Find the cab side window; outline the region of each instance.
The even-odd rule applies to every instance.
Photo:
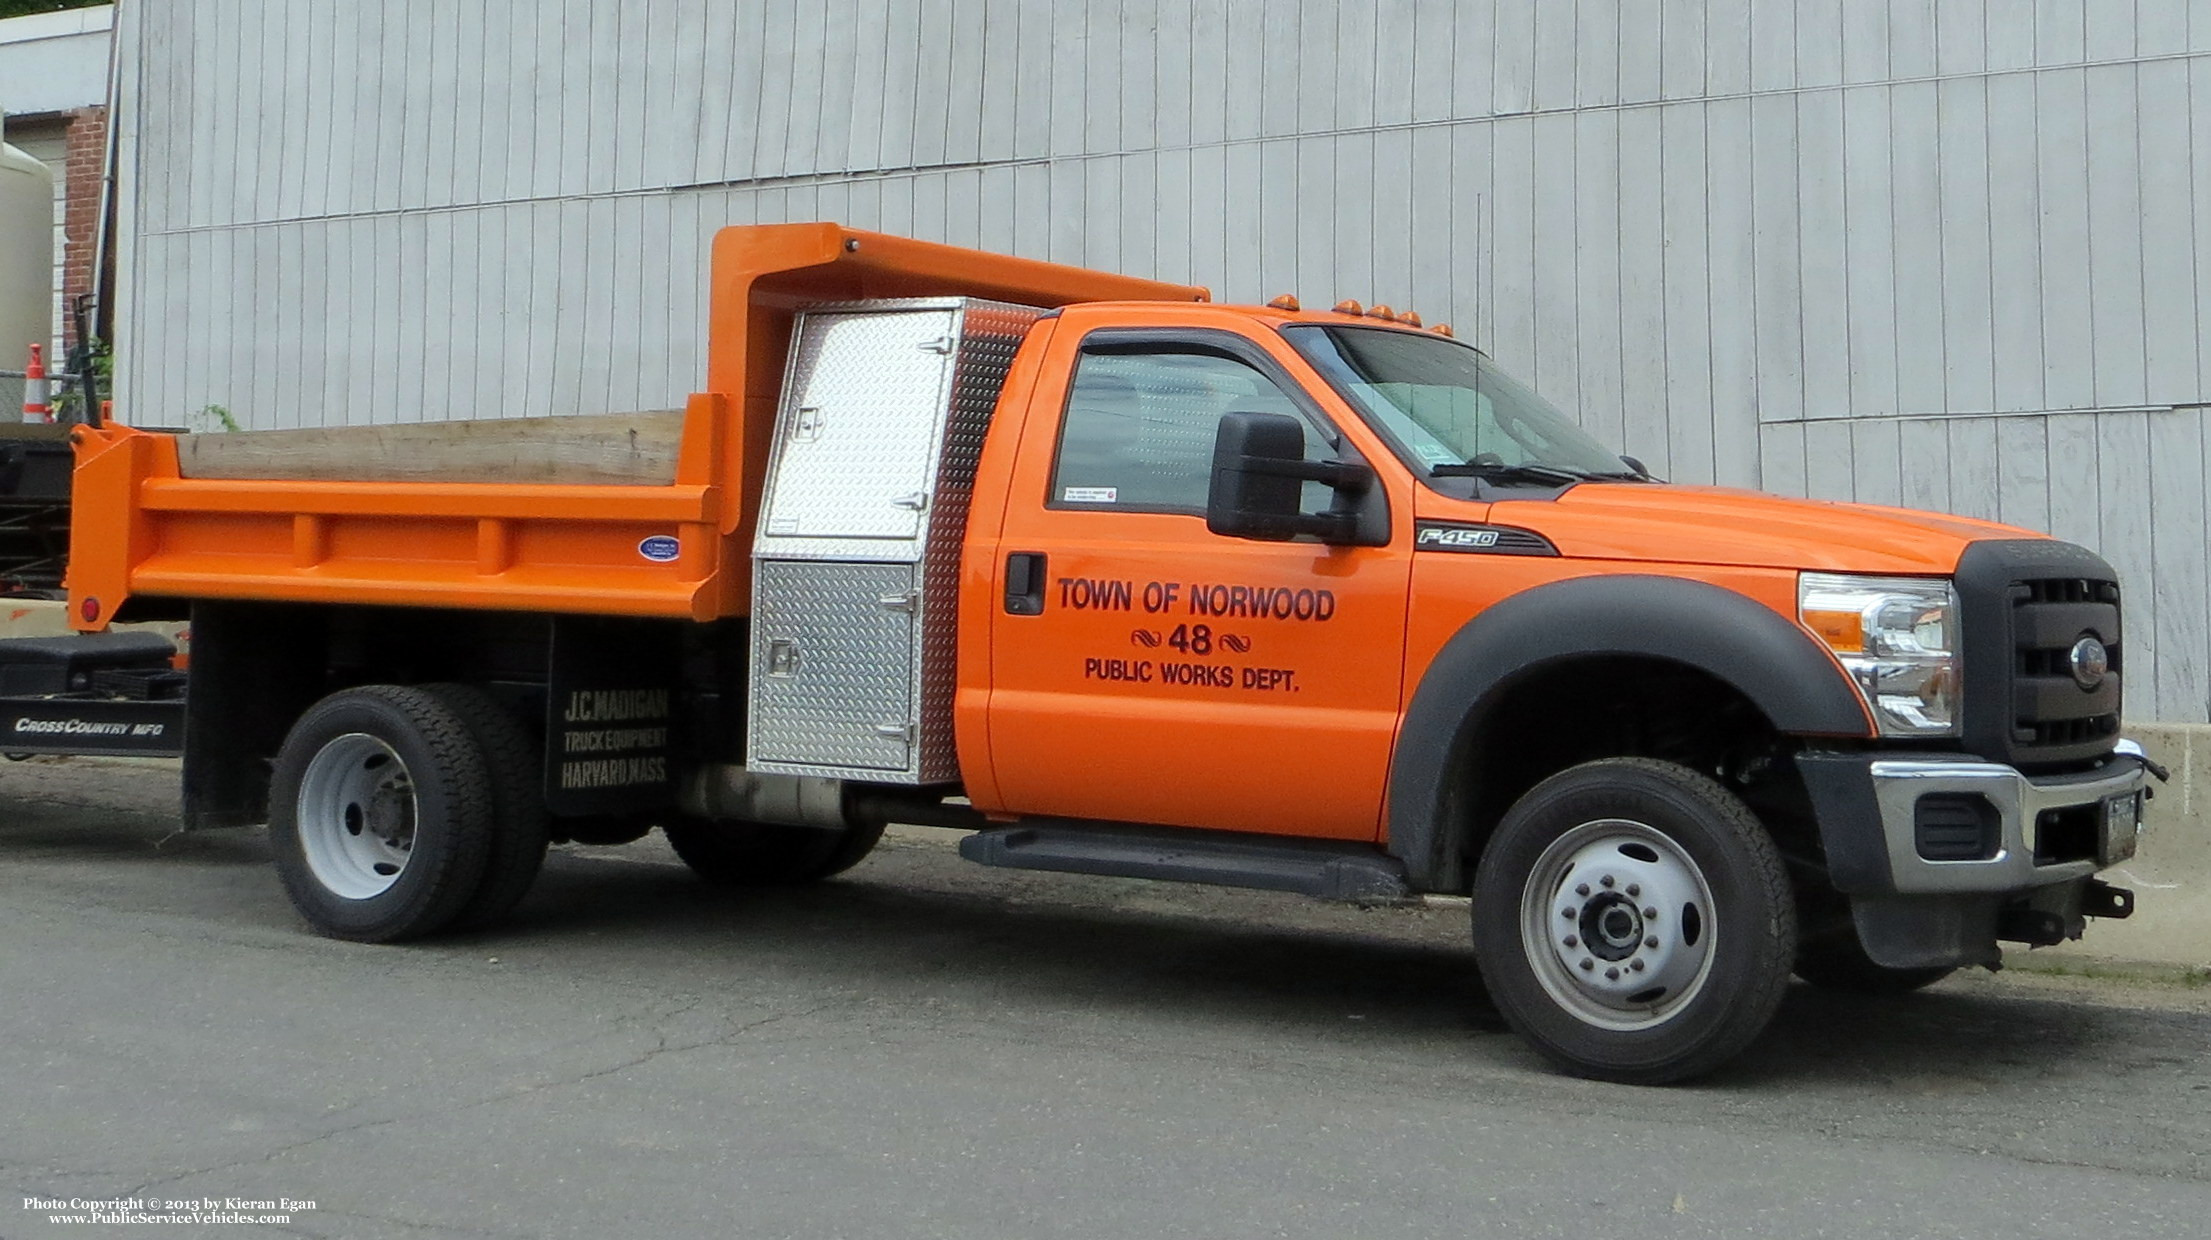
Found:
[[[1123,346],[1084,349],[1071,386],[1048,503],[1051,507],[1204,513],[1209,488],[1213,445],[1220,417],[1229,412],[1271,412],[1293,415],[1305,424],[1307,459],[1332,458],[1330,439],[1311,424],[1294,401],[1261,371],[1226,354],[1198,348],[1176,350],[1150,344],[1140,349]],[[1314,511],[1328,504],[1328,488],[1308,483],[1304,502]]]

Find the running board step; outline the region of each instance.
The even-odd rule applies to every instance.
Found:
[[[990,866],[1138,878],[1293,892],[1339,901],[1384,902],[1411,898],[1403,866],[1397,859],[1358,844],[1288,840],[1248,835],[1232,836],[1104,826],[1022,825],[981,831],[961,839],[958,851],[968,860]]]

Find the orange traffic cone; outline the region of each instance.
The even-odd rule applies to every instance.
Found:
[[[26,372],[22,419],[24,423],[48,424],[54,421],[51,408],[48,403],[47,380],[43,365],[41,344],[29,344],[29,360]]]

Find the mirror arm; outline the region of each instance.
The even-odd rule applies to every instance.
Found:
[[[1240,458],[1242,470],[1248,473],[1292,478],[1323,483],[1338,491],[1355,496],[1365,493],[1373,484],[1376,475],[1370,467],[1356,462],[1289,460],[1245,455]]]
[[[1315,533],[1327,545],[1352,545],[1358,542],[1358,517],[1355,511],[1313,514],[1308,518],[1317,523]]]

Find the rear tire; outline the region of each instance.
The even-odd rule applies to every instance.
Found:
[[[549,842],[548,817],[542,793],[542,747],[512,712],[480,687],[461,684],[433,684],[422,687],[463,720],[484,755],[493,814],[493,832],[484,874],[474,894],[451,925],[455,929],[473,929],[492,924],[506,916],[525,897],[542,867]]]
[[[1783,863],[1766,832],[1742,801],[1713,780],[1677,764],[1644,759],[1616,759],[1579,765],[1541,782],[1506,813],[1483,853],[1472,890],[1476,956],[1492,998],[1514,1030],[1552,1061],[1576,1075],[1625,1083],[1662,1084],[1706,1073],[1743,1051],[1767,1026],[1785,990],[1795,947],[1795,906]]]
[[[727,820],[685,819],[667,821],[662,828],[675,853],[703,880],[717,886],[797,885],[823,880],[851,868],[873,850],[884,831],[884,823],[854,824],[840,830]]]
[[[1866,954],[1854,932],[1846,932],[1801,945],[1794,969],[1797,976],[1816,988],[1841,993],[1874,996],[1893,996],[1913,992],[1935,983],[1955,972],[1953,967],[1892,968],[1875,963]]]
[[[465,720],[440,698],[424,689],[377,684],[338,692],[310,707],[292,727],[277,755],[272,776],[269,831],[275,867],[294,906],[316,931],[330,937],[367,942],[389,942],[434,933],[452,923],[479,890],[493,846],[495,812],[485,754]]]

